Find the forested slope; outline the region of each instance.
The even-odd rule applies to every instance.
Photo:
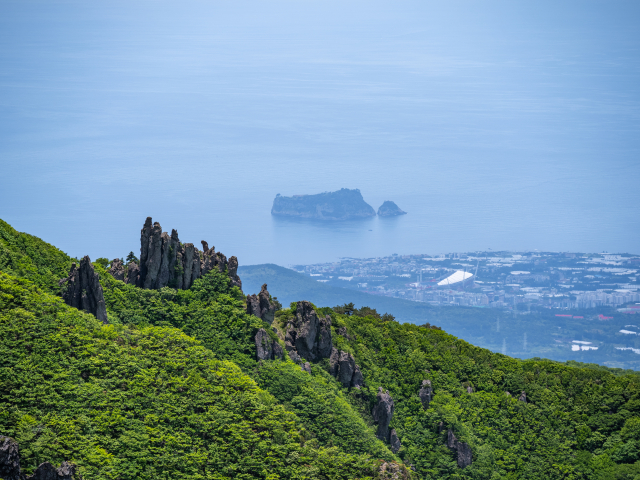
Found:
[[[303,359],[257,360],[256,332],[264,331],[270,341],[284,345],[301,304],[278,311],[272,324],[246,312],[246,299],[225,273],[214,270],[196,280],[189,290],[146,290],[112,278],[104,260],[93,263],[102,285],[109,323],[103,326],[92,316],[65,305],[59,297],[58,279],[66,276],[72,259],[39,239],[17,232],[0,222],[0,435],[10,435],[20,443],[24,469],[31,472],[41,461],[74,461],[85,479],[182,478],[374,478],[475,479],[575,479],[636,478],[640,468],[640,382],[637,376],[543,360],[521,361],[471,345],[429,325],[402,324],[369,308],[313,307],[320,318],[329,317],[333,349],[331,358]],[[380,437],[380,387],[392,400],[391,425],[398,442]],[[359,368],[363,381],[344,383],[333,354]],[[466,445],[469,463],[461,462],[456,445]]]

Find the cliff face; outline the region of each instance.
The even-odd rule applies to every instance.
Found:
[[[375,210],[365,202],[359,190],[342,189],[335,192],[328,192],[312,195],[296,195],[292,197],[276,196],[271,211],[271,215],[326,220],[343,220],[372,217],[376,215]]]
[[[215,268],[222,272],[227,271],[232,285],[242,287],[241,281],[237,274],[238,262],[234,255],[228,261],[225,255],[220,252],[216,253],[214,247],[209,248],[206,241],[202,240],[203,251],[198,250],[192,243],[181,244],[177,232],[174,228],[170,235],[164,231],[158,222],[152,223],[152,218],[148,216],[141,231],[141,246],[139,263],[130,262],[127,267],[127,277],[125,281],[144,289],[159,289],[167,286],[179,289],[189,289],[194,281]]]

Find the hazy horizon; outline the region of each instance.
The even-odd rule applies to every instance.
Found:
[[[640,187],[640,37],[637,33],[638,2],[479,2],[268,2],[104,3],[19,1],[0,4],[0,217],[20,230],[36,235],[75,256],[120,257],[139,249],[139,230],[149,214],[167,230],[177,228],[183,241],[197,243],[203,238],[227,255],[237,255],[241,264],[274,263],[283,265],[330,261],[336,258],[492,250],[640,253]],[[398,218],[334,224],[280,220],[269,215],[274,195],[310,194],[357,187],[376,210],[384,200],[393,200],[409,214]]]

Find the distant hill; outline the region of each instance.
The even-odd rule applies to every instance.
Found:
[[[358,219],[376,216],[375,210],[364,201],[359,189],[344,189],[334,192],[328,192],[312,195],[296,195],[288,197],[277,195],[273,202],[272,215],[323,220],[341,220]]]
[[[244,293],[258,293],[263,283],[267,283],[270,291],[285,306],[296,300],[308,300],[319,306],[334,306],[352,302],[358,307],[366,306],[394,315],[398,321],[422,325],[428,323],[442,328],[451,334],[473,344],[497,352],[505,351],[509,355],[520,358],[544,357],[559,361],[573,361],[602,364],[611,367],[630,369],[640,369],[640,356],[630,350],[620,351],[616,347],[635,347],[635,339],[618,332],[629,320],[623,314],[612,312],[614,320],[602,322],[592,313],[579,312],[575,317],[556,317],[557,310],[546,310],[525,315],[517,315],[497,309],[455,306],[432,306],[428,304],[390,297],[373,295],[354,290],[332,286],[319,282],[313,278],[273,264],[240,266],[238,272],[242,280]],[[571,351],[573,340],[594,342],[599,347],[597,351]]]

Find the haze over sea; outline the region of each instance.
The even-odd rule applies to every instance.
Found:
[[[640,66],[639,3],[635,1],[437,2],[276,1],[262,2],[14,2],[0,2],[0,217],[20,230],[37,235],[74,256],[121,257],[139,248],[139,230],[149,214],[167,230],[176,227],[183,242],[206,240],[227,255],[237,255],[242,265],[271,262],[283,265],[405,253],[436,253],[493,249],[522,250],[640,252]],[[275,219],[269,214],[274,195],[315,193],[356,187],[376,210],[385,199],[394,200],[409,215],[341,224]]]

